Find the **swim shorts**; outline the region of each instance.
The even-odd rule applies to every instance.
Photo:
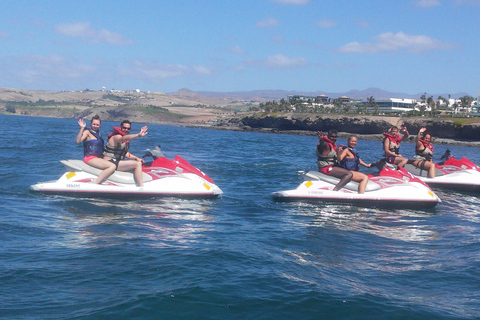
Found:
[[[97,156],[93,155],[87,155],[89,156],[85,156],[83,160],[86,164],[87,163],[91,160],[95,158],[99,158]]]
[[[395,164],[395,160],[396,156],[390,156],[386,157],[387,164],[388,163]]]
[[[331,173],[333,168],[334,167],[330,165],[328,166],[324,166],[326,167],[319,168],[319,172],[320,172],[327,175],[331,175]]]

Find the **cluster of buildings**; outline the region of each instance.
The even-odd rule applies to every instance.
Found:
[[[412,111],[431,111],[431,108],[428,104],[420,102],[415,99],[397,98],[387,98],[375,99],[376,107],[372,107],[367,101],[362,101],[362,99],[355,99],[344,96],[334,99],[324,95],[315,96],[293,95],[289,95],[288,100],[292,106],[298,103],[314,107],[315,106],[322,106],[326,108],[334,108],[334,100],[338,101],[341,105],[350,106],[354,108],[360,107],[367,111],[371,112],[373,111],[381,113],[404,113]],[[447,99],[447,102],[439,101],[437,109],[441,108],[443,111],[451,113],[467,113],[471,115],[480,115],[480,94],[476,99],[474,99],[469,108],[455,108],[455,105],[460,106],[460,100],[456,99]]]

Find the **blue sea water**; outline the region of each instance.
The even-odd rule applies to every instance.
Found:
[[[11,116],[0,116],[0,180],[0,319],[476,319],[480,318],[480,195],[435,190],[444,202],[429,210],[410,210],[365,208],[334,204],[276,203],[270,197],[270,192],[295,188],[301,181],[295,171],[315,168],[314,150],[317,140],[315,136],[303,136],[223,131],[156,125],[149,125],[149,135],[132,142],[131,151],[138,156],[158,143],[169,158],[178,154],[209,175],[226,194],[218,200],[181,200],[168,198],[136,201],[90,199],[44,196],[31,193],[28,188],[32,183],[58,179],[64,170],[58,159],[82,159],[84,149],[74,141],[79,128],[75,120]],[[381,157],[381,143],[377,141],[359,141],[358,148],[365,162],[374,162]],[[448,146],[453,154],[480,163],[480,151],[476,148]],[[402,155],[413,155],[413,144],[403,143],[401,150]],[[101,130],[105,136],[115,123],[103,122]],[[435,161],[446,150],[447,146],[436,146]],[[143,125],[134,123],[132,133]]]

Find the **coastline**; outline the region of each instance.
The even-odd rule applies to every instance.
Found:
[[[315,136],[317,135],[316,131],[302,130],[280,130],[272,128],[250,128],[230,126],[217,126],[205,124],[179,124],[185,127],[213,130],[223,130],[245,132],[252,132],[272,134],[285,134],[292,135]],[[471,147],[480,147],[480,141],[468,141],[446,138],[433,137],[433,144],[442,145],[462,146]],[[359,140],[383,141],[383,134],[361,134],[346,132],[342,132],[338,131],[338,137],[347,139],[351,135],[355,135]],[[415,142],[415,135],[411,134],[406,142]],[[174,123],[165,125],[179,125]]]
[[[148,124],[153,124],[184,127],[205,129],[212,130],[221,130],[245,132],[254,132],[272,134],[286,134],[293,135],[316,136],[316,130],[284,130],[279,128],[263,127],[253,127],[243,124],[241,115],[227,117],[223,116],[219,122],[216,115],[199,120],[192,117],[191,122],[184,118],[180,121],[162,121],[153,117],[144,116],[139,114],[134,117],[129,117],[134,122],[142,122]],[[439,145],[465,146],[468,147],[480,147],[480,141],[466,140],[453,138],[433,137],[433,143]],[[384,136],[380,133],[374,133],[370,134],[342,131],[338,130],[339,137],[346,138],[352,134],[363,140],[372,140],[381,141]],[[14,114],[2,113],[2,115],[11,116],[43,117],[50,118],[63,118],[67,119],[72,117],[55,116],[40,114]],[[415,138],[415,134],[410,134],[407,142],[414,142]],[[107,121],[122,121],[115,118],[103,118]],[[376,116],[363,116],[362,119],[370,119]],[[79,118],[77,114],[73,119]]]

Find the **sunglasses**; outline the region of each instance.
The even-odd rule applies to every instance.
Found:
[[[122,126],[121,128],[125,130],[131,130],[131,128],[130,127],[126,127]]]

